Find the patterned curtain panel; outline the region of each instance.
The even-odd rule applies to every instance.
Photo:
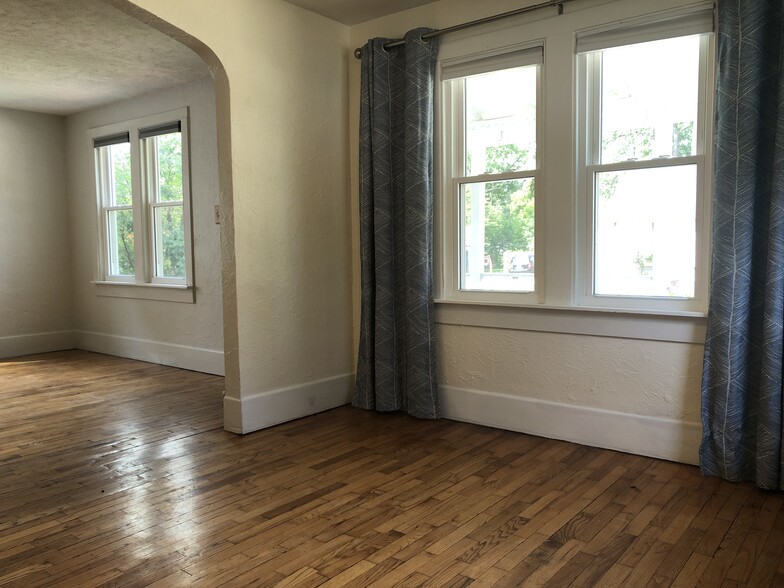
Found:
[[[362,299],[360,340],[354,406],[381,411],[403,410],[418,418],[439,418],[434,343],[433,268],[433,90],[437,48],[436,40],[423,41],[420,36],[430,29],[417,29],[407,33],[405,46],[387,50],[382,47],[390,39],[372,39],[362,49],[360,148],[360,219]]]
[[[718,59],[712,290],[709,313],[702,390],[703,438],[700,453],[702,473],[736,481],[755,481],[760,488],[784,490],[782,363],[784,344],[784,154],[784,20],[781,0],[718,0]]]

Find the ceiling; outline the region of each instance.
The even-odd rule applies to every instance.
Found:
[[[174,40],[99,0],[0,0],[0,107],[11,108],[61,115],[66,115],[155,90],[188,82],[208,76],[207,67],[196,54]]]
[[[348,25],[352,25],[397,12],[430,3],[436,0],[285,0],[290,3]]]
[[[160,89],[185,83],[208,76],[208,69],[197,55],[176,41],[99,0],[0,0],[0,107],[62,115],[66,115]],[[286,0],[291,3],[345,24],[350,25],[432,2],[434,0]]]

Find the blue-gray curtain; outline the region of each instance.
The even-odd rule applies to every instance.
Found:
[[[424,40],[420,37],[430,29],[416,29],[406,34],[404,47],[383,49],[390,39],[372,39],[362,49],[360,133],[360,218],[361,282],[362,286],[360,340],[354,406],[381,411],[403,410],[419,418],[439,418],[434,341],[433,265],[433,91],[437,49],[436,39]]]
[[[712,282],[702,388],[703,437],[700,452],[701,472],[734,481],[754,481],[760,488],[784,490],[784,456],[782,452],[784,273],[784,22],[781,0],[718,0],[718,53]]]

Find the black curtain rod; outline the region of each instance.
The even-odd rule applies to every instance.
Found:
[[[421,39],[425,40],[491,22],[544,8],[557,6],[559,15],[563,13],[563,4],[573,0],[551,0],[549,1],[499,14],[490,16],[423,34]],[[404,45],[406,40],[399,39],[390,42],[384,45],[384,49],[390,49]],[[361,47],[354,50],[354,55],[357,59],[361,59]]]

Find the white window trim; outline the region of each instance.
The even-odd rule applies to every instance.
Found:
[[[465,120],[465,82],[457,76],[449,76],[451,88],[443,96],[444,109],[440,116],[436,115],[436,136],[441,137],[436,152],[440,170],[437,192],[441,194],[441,234],[439,252],[445,262],[438,264],[440,272],[436,277],[439,287],[439,299],[466,302],[481,302],[488,299],[488,294],[497,302],[506,302],[512,304],[538,304],[542,302],[541,273],[538,256],[534,271],[535,292],[513,292],[466,290],[460,289],[462,244],[461,223],[463,204],[460,193],[462,185],[486,181],[496,181],[531,178],[535,181],[534,206],[537,212],[542,202],[540,195],[543,191],[542,153],[543,127],[541,114],[542,104],[542,64],[537,69],[537,94],[536,169],[517,172],[465,176],[465,127],[457,121]],[[544,40],[536,39],[527,42],[506,46],[501,49],[477,54],[471,58],[459,57],[440,61],[435,82],[437,104],[441,104],[441,96],[444,91],[444,70],[455,68],[455,63],[467,68],[473,60],[481,63],[493,60],[504,64],[504,68],[532,66],[529,55],[536,49],[544,50]],[[535,217],[534,241],[536,250],[540,249],[540,214]],[[459,252],[446,262],[446,251]],[[452,154],[451,160],[446,160],[446,154]],[[516,59],[520,62],[513,65]]]
[[[700,344],[704,342],[706,308],[696,304],[690,309],[636,308],[632,305],[598,308],[582,298],[581,288],[585,263],[577,244],[584,239],[584,216],[577,191],[579,154],[577,86],[578,76],[575,42],[577,31],[617,27],[621,23],[638,23],[681,12],[703,9],[709,5],[703,1],[690,4],[677,0],[665,0],[653,10],[646,0],[603,2],[584,0],[557,17],[536,13],[442,38],[439,61],[466,60],[521,47],[520,39],[532,39],[531,45],[544,42],[546,53],[540,72],[540,106],[537,145],[537,165],[543,172],[537,186],[546,197],[536,201],[536,303],[521,302],[517,293],[475,292],[458,292],[455,279],[459,268],[455,260],[458,226],[457,212],[443,187],[451,188],[451,179],[445,169],[455,163],[447,160],[453,140],[446,123],[455,105],[442,105],[442,85],[438,72],[435,86],[436,114],[435,128],[436,146],[436,217],[435,232],[436,254],[435,274],[437,323],[484,327],[624,337]],[[709,124],[713,110],[713,73],[709,67],[700,82],[705,91],[705,119]],[[705,205],[698,213],[702,239],[710,240],[710,198],[706,198]],[[711,184],[712,147],[709,140],[704,147],[704,183],[708,194]],[[710,252],[701,244],[698,262],[709,268]],[[564,91],[564,75],[569,76],[570,92]],[[713,51],[712,37],[706,50]],[[561,242],[553,244],[555,233]]]
[[[578,80],[577,85],[578,107],[578,119],[593,119],[591,124],[578,125],[577,205],[578,217],[577,239],[579,244],[576,283],[583,288],[576,291],[574,306],[637,311],[657,311],[674,313],[691,312],[706,313],[708,303],[709,287],[711,208],[710,189],[712,185],[712,141],[707,141],[709,121],[713,121],[713,71],[709,57],[714,48],[713,35],[702,37],[700,47],[700,68],[698,84],[698,115],[695,132],[697,155],[677,158],[656,158],[648,160],[602,164],[598,163],[600,148],[596,134],[599,128],[599,108],[595,107],[600,87],[600,67],[590,61],[597,57],[590,53],[578,54]],[[693,298],[674,298],[593,294],[594,272],[594,173],[598,171],[617,171],[671,167],[680,165],[697,165],[696,201],[695,290]]]
[[[93,281],[98,295],[103,296],[194,303],[192,223],[190,175],[190,152],[188,107],[178,109],[144,117],[89,129],[87,133],[91,155],[95,151],[93,143],[95,139],[125,132],[129,134],[131,154],[132,209],[134,214],[134,225],[141,235],[134,248],[136,276],[113,276],[108,273],[109,256],[106,229],[107,223],[105,210],[113,209],[131,208],[127,206],[103,207],[102,196],[106,187],[100,185],[102,175],[98,171],[94,155],[90,158],[93,163],[97,227],[96,232],[97,252]],[[153,189],[147,184],[149,177],[142,170],[149,167],[149,161],[142,161],[143,156],[152,159],[152,153],[143,153],[138,130],[179,120],[181,129],[183,166],[183,216],[185,244],[184,248],[186,274],[185,279],[155,277],[155,249],[152,243],[154,208],[163,205],[151,202],[150,195]]]

